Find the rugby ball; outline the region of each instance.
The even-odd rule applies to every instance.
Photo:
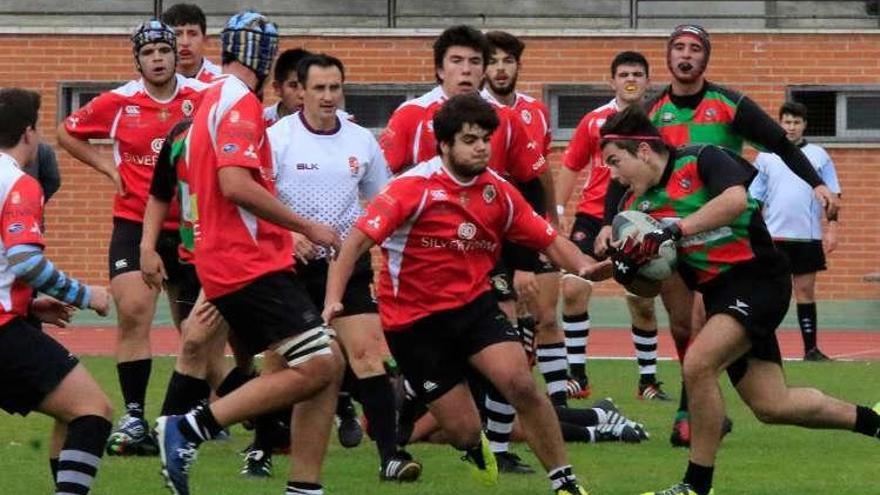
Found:
[[[644,235],[653,231],[662,229],[664,225],[649,215],[638,211],[629,210],[617,213],[612,222],[612,241],[616,242],[632,236],[640,242]],[[639,269],[638,276],[654,281],[662,281],[669,277],[675,269],[677,257],[675,242],[669,241],[660,246],[658,256],[650,261]]]

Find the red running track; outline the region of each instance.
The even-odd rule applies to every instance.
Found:
[[[836,359],[859,360],[880,360],[880,332],[854,331],[838,331],[826,330],[819,334],[820,348],[828,355]],[[106,356],[112,355],[115,344],[116,329],[111,327],[75,327],[67,329],[47,328],[48,333],[58,340],[74,354]],[[624,329],[592,329],[589,341],[589,356],[600,358],[625,358],[634,356],[630,332]],[[155,355],[177,355],[178,336],[176,331],[171,327],[154,328],[152,335],[152,350]],[[800,359],[803,353],[800,333],[794,330],[782,330],[777,333],[784,359]],[[668,332],[660,331],[659,352],[661,358],[675,358],[675,350]]]

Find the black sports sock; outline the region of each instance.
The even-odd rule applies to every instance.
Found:
[[[184,420],[179,423],[181,432],[186,439],[192,442],[198,443],[215,438],[222,431],[222,427],[218,423],[212,413],[209,406],[205,405],[197,407],[185,415]]]
[[[55,478],[55,493],[83,495],[88,494],[95,477],[99,468],[105,444],[112,428],[111,423],[103,417],[92,415],[78,417],[67,425],[67,434],[58,461],[57,474]]]
[[[397,427],[396,422],[397,418],[396,403],[389,375],[384,374],[358,380],[357,386],[363,410],[369,424],[370,435],[375,441],[383,465],[389,459],[396,454]]]
[[[817,312],[815,303],[799,304],[797,306],[797,316],[804,344],[804,349],[805,353],[817,347]]]
[[[560,422],[570,423],[581,427],[596,426],[599,422],[599,417],[597,412],[593,408],[583,409],[563,407],[553,407]]]
[[[117,363],[117,372],[123,398],[127,412],[130,416],[142,418],[144,416],[146,392],[151,371],[152,359],[143,359],[141,360]]]
[[[270,455],[276,447],[283,447],[289,445],[290,439],[289,428],[284,427],[289,424],[292,412],[292,407],[287,407],[282,410],[260,416],[254,420],[254,434],[253,449],[262,451],[268,455]],[[286,436],[278,437],[283,434]]]
[[[682,413],[686,413],[689,411],[688,404],[688,399],[685,384],[682,380],[681,389],[680,401],[678,409],[679,416]]]
[[[183,374],[175,370],[170,377],[165,399],[162,406],[161,414],[162,416],[183,414],[203,403],[206,403],[210,394],[210,387],[206,380]]]
[[[478,468],[482,470],[486,468],[486,460],[483,454],[481,441],[478,441],[475,446],[468,447],[460,450],[464,450],[469,458],[474,461]]]
[[[490,450],[494,453],[499,453],[508,452],[510,440],[516,413],[514,408],[500,392],[490,383],[487,380],[484,385],[484,390],[485,394],[483,398],[485,411],[485,432],[490,444]]]
[[[586,358],[587,348],[590,330],[590,316],[587,311],[581,314],[569,315],[562,314],[562,327],[564,332],[567,358],[571,377],[583,380],[586,376]]]
[[[853,431],[877,438],[880,438],[880,415],[871,408],[863,406],[856,406],[856,422]]]
[[[536,353],[539,371],[543,375],[551,401],[553,405],[564,406],[567,404],[567,389],[566,385],[568,380],[566,349],[564,343],[538,345]]]
[[[317,483],[302,482],[292,481],[288,481],[285,495],[323,495],[322,485]]]
[[[714,466],[701,466],[689,461],[685,476],[683,481],[691,486],[698,495],[708,495],[712,487],[713,476],[714,470]]]
[[[560,420],[560,426],[563,438],[565,442],[579,442],[592,443],[592,438],[589,431],[586,427],[580,426]]]
[[[57,479],[58,467],[59,463],[59,459],[57,457],[55,458],[49,458],[49,462],[50,468],[52,475],[53,484]]]
[[[255,377],[256,374],[243,370],[238,367],[234,367],[229,372],[221,383],[217,388],[216,393],[218,397],[222,397],[230,393],[243,385]]]

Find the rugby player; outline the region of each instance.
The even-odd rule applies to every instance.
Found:
[[[210,83],[221,74],[221,67],[212,62],[204,56],[207,38],[205,14],[200,7],[194,4],[178,3],[168,8],[161,16],[161,21],[173,29],[177,38],[177,52],[178,56],[177,67],[178,72],[188,78],[194,78],[206,83]]]

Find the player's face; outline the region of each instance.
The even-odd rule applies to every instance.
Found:
[[[649,147],[646,143],[640,143],[635,155],[624,149],[617,146],[613,141],[605,145],[602,150],[603,160],[610,170],[612,179],[616,180],[620,183],[625,186],[644,190],[650,176],[650,168],[646,158]]]
[[[448,97],[460,94],[465,94],[478,91],[484,74],[484,61],[481,53],[472,48],[463,46],[451,46],[447,50],[443,58],[441,67],[436,70],[444,91]]]
[[[273,86],[276,95],[281,101],[281,105],[290,112],[295,112],[302,108],[303,104],[303,99],[300,90],[298,82],[297,74],[295,70],[291,70],[286,78],[283,82],[273,81]]]
[[[187,24],[174,27],[174,31],[177,39],[177,48],[180,66],[189,68],[201,64],[204,51],[205,40],[205,36],[202,32],[200,26],[195,24]]]
[[[301,93],[303,98],[303,110],[307,117],[323,120],[335,119],[337,110],[343,95],[343,80],[341,71],[336,66],[326,67],[311,66],[308,70],[308,75],[306,83],[302,85]]]
[[[137,59],[140,67],[141,72],[145,80],[154,85],[161,85],[166,83],[175,75],[175,54],[173,48],[169,45],[165,43],[149,43],[140,48]]]
[[[456,175],[465,178],[473,177],[485,171],[490,157],[490,149],[491,133],[474,124],[465,123],[460,131],[456,133],[453,144],[441,143],[441,150],[449,166]]]
[[[628,104],[640,102],[644,97],[649,81],[645,68],[640,64],[621,64],[616,68],[615,73],[611,81],[611,85],[615,93],[618,100]]]
[[[780,123],[783,128],[786,132],[787,137],[791,142],[796,143],[802,139],[806,126],[806,121],[801,117],[791,115],[787,114],[783,114]]]
[[[485,78],[493,93],[501,95],[507,95],[515,90],[518,75],[519,65],[514,56],[500,49],[496,49],[490,56],[486,68]]]
[[[683,83],[689,83],[697,81],[702,75],[705,69],[706,55],[703,46],[700,41],[691,36],[681,36],[674,40],[670,48],[668,64],[673,77],[677,80]]]

